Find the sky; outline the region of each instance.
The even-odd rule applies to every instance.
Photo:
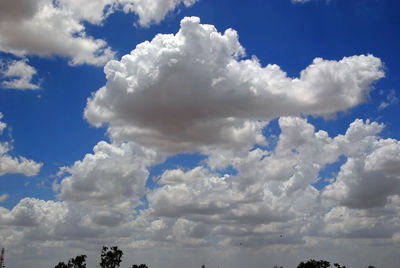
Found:
[[[218,0],[1,0],[0,5],[0,247],[6,248],[5,267],[53,267],[59,262],[81,254],[88,254],[88,267],[96,267],[103,245],[118,245],[124,252],[121,267],[125,268],[144,262],[151,268],[194,267],[248,268],[281,266],[296,267],[299,262],[313,258],[337,262],[348,267],[398,267],[400,243],[400,92],[400,2],[388,0]]]

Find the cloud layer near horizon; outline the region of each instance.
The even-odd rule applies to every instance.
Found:
[[[63,171],[69,173],[61,182],[59,187],[61,201],[57,202],[26,198],[11,210],[2,208],[0,223],[3,227],[0,233],[7,246],[42,244],[57,246],[75,244],[78,240],[81,247],[88,247],[101,241],[114,241],[124,248],[157,248],[161,250],[164,246],[205,248],[214,247],[224,250],[241,245],[246,248],[280,251],[300,247],[330,246],[323,237],[333,238],[332,243],[347,243],[349,238],[366,239],[372,246],[375,242],[395,246],[400,242],[398,229],[400,200],[399,141],[378,137],[384,126],[374,122],[355,120],[344,133],[331,138],[324,130],[316,131],[314,127],[304,119],[296,117],[283,117],[278,120],[281,131],[274,149],[256,149],[248,151],[246,156],[233,156],[230,163],[237,172],[233,174],[214,171],[209,168],[211,157],[195,168],[166,170],[157,181],[159,186],[151,191],[144,188],[147,173],[145,168],[156,160],[154,152],[132,143],[112,144],[101,142],[95,146],[93,153]],[[327,165],[337,163],[340,155],[345,159],[332,183],[320,191],[311,185],[321,179],[321,173]],[[132,209],[141,204],[140,198],[147,195],[148,205],[135,214]]]

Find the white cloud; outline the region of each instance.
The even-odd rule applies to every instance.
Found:
[[[8,194],[1,194],[0,197],[0,203],[5,202],[3,201],[7,200],[8,196],[9,198]]]
[[[183,4],[186,8],[192,5],[199,0],[154,0],[150,1],[144,0],[90,0],[86,1],[78,0],[57,0],[57,5],[63,9],[71,11],[77,19],[88,21],[94,24],[101,24],[107,17],[109,15],[117,11],[121,10],[126,13],[133,13],[137,15],[139,24],[146,27],[151,25],[160,23],[168,13],[174,10]]]
[[[399,101],[398,96],[397,98],[396,92],[395,90],[391,90],[387,96],[386,95],[386,100],[381,102],[378,108],[378,110],[382,110],[390,106],[397,104]]]
[[[214,156],[191,170],[174,169],[165,171],[158,180],[159,186],[152,190],[144,188],[148,167],[161,159],[153,151],[132,143],[98,143],[92,153],[63,171],[70,173],[60,183],[60,202],[24,199],[11,210],[3,209],[0,218],[0,237],[10,245],[20,244],[22,248],[49,244],[61,250],[78,247],[83,250],[104,243],[115,243],[125,249],[134,248],[135,252],[149,249],[162,252],[166,248],[196,248],[196,252],[209,248],[219,251],[220,256],[231,256],[236,249],[249,250],[259,257],[258,252],[280,254],[289,252],[302,255],[302,250],[343,246],[362,249],[350,257],[361,256],[378,244],[398,245],[398,229],[400,220],[398,182],[400,174],[399,165],[399,140],[383,139],[378,136],[384,125],[373,122],[355,120],[344,133],[331,138],[324,130],[318,130],[304,119],[293,117],[283,117],[278,120],[281,131],[275,149],[257,149],[242,153],[229,155],[230,161],[220,161],[219,154],[225,151],[211,151]],[[341,154],[347,158],[333,184],[320,191],[310,185],[317,180],[325,165],[336,162]],[[229,164],[238,172],[234,175],[222,174],[209,168],[215,158],[219,163],[213,166],[224,167]],[[139,203],[138,199],[147,193],[149,205],[137,213],[131,209]],[[353,162],[357,162],[360,169],[354,168]],[[366,206],[360,206],[360,200],[364,200]]]
[[[310,1],[312,0],[291,0],[293,4],[294,3],[305,3]]]
[[[0,142],[0,176],[10,173],[18,173],[23,174],[27,176],[33,176],[37,175],[41,168],[43,164],[42,163],[38,163],[32,160],[26,158],[22,156],[14,157],[8,153],[12,150],[12,146],[7,142]],[[0,133],[1,135],[3,131],[6,127],[6,124],[0,121]],[[0,114],[0,120],[4,117],[1,112]]]
[[[350,156],[342,167],[335,182],[327,187],[323,194],[326,198],[330,198],[349,208],[365,208],[384,207],[387,202],[389,197],[393,195],[400,195],[400,161],[400,142],[392,139],[375,140],[371,143],[360,144],[360,152]]]
[[[74,65],[85,64],[101,65],[114,57],[114,52],[109,48],[104,40],[96,39],[86,35],[84,25],[78,20],[67,10],[57,8],[51,0],[39,0],[32,4],[30,0],[22,3],[14,11],[21,15],[18,17],[2,16],[0,20],[0,50],[20,56],[27,55],[36,55],[48,57],[48,56],[57,55],[70,58],[70,64]],[[6,0],[4,13],[8,11],[8,7],[15,8],[12,4],[8,6],[8,2],[13,2]],[[25,12],[18,10],[19,8]]]
[[[119,207],[130,210],[142,203],[139,200],[146,192],[145,184],[148,176],[147,168],[157,160],[157,154],[153,151],[137,145],[133,143],[111,144],[101,141],[93,148],[94,154],[87,154],[83,160],[75,162],[73,166],[62,168],[62,171],[70,174],[63,178],[60,187],[59,199],[66,201],[72,201],[86,203],[94,205]]]
[[[4,130],[7,126],[7,124],[1,121],[0,122],[0,134],[2,134]],[[3,118],[3,114],[1,112],[0,114],[0,120],[4,119]]]
[[[114,57],[115,53],[103,39],[96,39],[87,35],[84,22],[101,25],[108,15],[121,9],[127,12],[136,13],[139,17],[139,23],[143,26],[148,26],[153,23],[159,23],[169,11],[173,10],[182,3],[186,6],[192,5],[196,1],[184,0],[160,0],[154,1],[130,0],[93,0],[89,1],[75,0],[68,1],[64,0],[30,0],[24,1],[4,0],[0,5],[0,51],[11,53],[18,56],[35,55],[46,57],[57,55],[68,58],[71,65],[89,64],[94,65],[102,65]]]
[[[119,2],[123,7],[124,12],[132,12],[136,13],[139,17],[139,24],[143,26],[148,26],[154,23],[159,23],[167,14],[169,12],[173,10],[181,4],[184,4],[184,6],[189,7],[199,0],[155,0],[151,1],[141,0],[119,0]]]
[[[371,89],[371,84],[384,76],[380,59],[370,55],[346,57],[339,61],[329,61],[318,58],[309,66],[301,72],[300,78],[290,78],[276,65],[261,66],[257,59],[241,60],[240,56],[244,55],[244,49],[239,43],[237,33],[231,29],[226,30],[224,34],[218,33],[214,26],[200,24],[199,18],[194,17],[181,20],[181,28],[176,35],[159,34],[152,41],[140,44],[128,55],[123,56],[121,61],[111,61],[104,67],[108,83],[101,88],[89,99],[84,115],[92,125],[108,124],[108,132],[113,140],[131,140],[143,144],[173,151],[184,151],[199,150],[204,146],[216,145],[230,147],[236,147],[263,142],[262,136],[254,136],[269,120],[277,116],[302,114],[327,115],[351,108],[363,102]]]
[[[33,76],[37,73],[36,69],[28,64],[27,65],[28,59],[23,59],[18,61],[12,61],[6,64],[0,71],[1,75],[5,78],[9,78],[10,79],[2,82],[2,86],[6,88],[19,89],[23,90],[28,89],[35,90],[41,87],[37,84],[33,83],[32,80]]]
[[[11,173],[18,173],[23,174],[27,176],[33,176],[37,175],[41,168],[43,164],[42,163],[38,163],[33,160],[28,159],[22,156],[14,157],[8,154],[11,149],[9,143],[0,143],[0,176]]]

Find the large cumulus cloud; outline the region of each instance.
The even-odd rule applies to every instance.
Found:
[[[102,141],[93,148],[94,154],[87,154],[83,160],[75,162],[73,166],[62,168],[62,172],[69,174],[61,180],[59,199],[80,202],[86,202],[100,206],[107,205],[107,207],[114,206],[122,207],[127,206],[129,210],[140,204],[139,200],[146,192],[145,184],[149,173],[147,169],[150,165],[156,163],[157,155],[154,151],[137,145],[133,143],[112,144]]]
[[[25,199],[11,210],[2,209],[0,236],[4,238],[8,245],[15,245],[16,241],[30,245],[40,243],[53,245],[57,247],[72,247],[78,243],[81,247],[90,249],[97,243],[111,242],[126,248],[162,250],[170,247],[203,249],[216,247],[223,255],[245,247],[257,252],[282,252],[288,250],[296,254],[303,249],[358,246],[373,247],[376,243],[395,246],[399,241],[399,194],[396,181],[400,175],[398,168],[398,140],[378,137],[385,125],[358,119],[351,123],[346,132],[333,137],[323,130],[318,130],[304,118],[294,117],[281,117],[278,122],[281,131],[275,147],[270,149],[257,148],[240,155],[232,155],[231,161],[221,161],[220,151],[213,151],[213,155],[192,169],[179,168],[167,170],[157,179],[158,187],[148,191],[144,187],[148,167],[161,159],[153,151],[133,143],[111,143],[101,142],[95,146],[94,152],[63,171],[70,172],[60,183],[60,202]],[[326,165],[336,163],[341,155],[345,159],[333,183],[318,191],[312,184],[320,179],[320,173]],[[231,165],[235,173],[225,173],[210,167],[215,159],[220,167]],[[139,197],[147,196],[148,205],[135,212],[131,209],[140,204]],[[353,169],[355,161],[360,169]],[[379,190],[371,192],[371,185]],[[369,172],[379,175],[370,177]],[[364,249],[356,254],[365,254]]]
[[[94,0],[88,1],[74,0],[70,1],[60,0],[55,1],[49,0],[31,0],[23,1],[5,0],[0,3],[0,51],[11,53],[17,56],[30,55],[37,55],[47,57],[55,55],[68,58],[70,64],[75,65],[87,64],[96,65],[102,65],[114,57],[115,53],[103,39],[97,39],[87,34],[84,22],[101,25],[108,16],[117,11],[122,10],[128,13],[138,14],[140,26],[148,26],[153,23],[158,23],[165,17],[168,12],[173,10],[182,3],[186,6],[192,5],[196,1],[182,0],[154,1],[150,1],[132,0]]]
[[[104,67],[108,83],[101,88],[89,99],[84,115],[92,125],[100,126],[106,122],[111,137],[116,140],[133,140],[140,143],[170,150],[197,150],[204,145],[226,145],[261,142],[262,138],[252,135],[270,119],[278,116],[303,114],[326,115],[351,108],[363,102],[371,89],[371,84],[383,77],[382,62],[372,55],[365,55],[346,57],[339,61],[333,61],[316,58],[311,65],[302,71],[299,78],[290,78],[276,65],[271,64],[264,67],[255,59],[240,59],[244,54],[244,49],[239,43],[237,33],[230,28],[221,35],[214,26],[200,24],[199,18],[191,17],[182,19],[180,31],[174,35],[159,34],[151,41],[140,44],[128,55],[123,56],[121,61],[111,61]]]

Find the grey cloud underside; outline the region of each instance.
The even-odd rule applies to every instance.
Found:
[[[63,171],[69,173],[60,184],[60,202],[46,201],[29,198],[24,199],[11,210],[3,209],[0,220],[4,230],[13,230],[17,227],[25,227],[17,232],[24,243],[54,243],[60,239],[90,244],[110,239],[128,247],[162,247],[167,244],[188,247],[234,247],[240,244],[247,248],[276,248],[292,246],[312,247],[319,244],[318,240],[327,237],[338,239],[369,239],[371,244],[375,239],[389,245],[396,245],[400,242],[398,229],[400,200],[398,184],[400,179],[399,158],[400,143],[392,139],[383,139],[378,136],[384,125],[373,122],[355,120],[344,134],[332,138],[323,130],[318,131],[304,119],[293,117],[282,117],[279,121],[281,131],[276,148],[272,151],[257,149],[248,151],[246,156],[233,156],[230,162],[219,163],[220,167],[230,163],[237,171],[237,175],[222,175],[209,168],[207,162],[190,170],[175,169],[165,171],[158,180],[159,187],[150,191],[143,189],[147,174],[144,170],[150,165],[160,160],[153,151],[132,143],[112,144],[101,142],[94,148],[94,152]],[[326,165],[337,161],[341,154],[347,158],[336,177],[336,181],[320,191],[310,185],[319,178],[319,173]],[[136,214],[132,211],[144,194],[150,205]],[[15,234],[0,231],[8,245]],[[374,170],[380,174],[371,186],[372,177],[366,172]],[[121,192],[121,185],[129,188],[127,192]],[[104,198],[108,202],[96,202],[98,197]],[[213,151],[212,154],[224,154],[224,151]],[[208,237],[216,237],[215,241],[209,241]],[[372,191],[371,187],[385,190]],[[215,155],[207,160],[218,159]],[[130,191],[132,186],[139,191]],[[134,168],[131,163],[138,163]],[[356,170],[354,162],[358,163]]]
[[[186,7],[193,4],[197,1],[163,0],[151,1],[150,8],[148,1],[136,0],[91,0],[87,1],[73,0],[69,1],[61,0],[54,1],[50,0],[29,0],[25,1],[17,0],[3,0],[0,4],[0,51],[11,53],[17,56],[36,55],[44,57],[59,56],[68,58],[71,65],[80,65],[85,64],[102,66],[116,55],[104,39],[96,39],[91,36],[87,35],[84,22],[97,25],[101,25],[108,16],[117,11],[122,10],[127,13],[134,13],[138,15],[140,26],[147,26],[160,22],[168,12],[172,11],[183,3]]]
[[[371,55],[346,57],[339,61],[331,61],[318,58],[302,72],[299,78],[290,78],[276,65],[268,65],[263,68],[256,59],[240,59],[244,54],[244,49],[239,43],[237,33],[231,29],[226,30],[224,34],[219,33],[212,25],[202,25],[198,18],[192,17],[181,20],[181,28],[176,35],[157,35],[152,41],[140,44],[128,55],[123,56],[121,61],[111,61],[104,67],[108,83],[101,88],[88,100],[85,115],[89,122],[97,126],[107,124],[109,133],[112,139],[121,141],[130,140],[146,145],[174,151],[196,151],[203,146],[222,145],[231,146],[236,143],[243,143],[243,137],[249,137],[248,143],[255,144],[263,139],[259,137],[250,137],[249,133],[264,126],[267,121],[278,116],[308,114],[325,116],[351,108],[365,101],[373,83],[384,76],[381,60]]]

